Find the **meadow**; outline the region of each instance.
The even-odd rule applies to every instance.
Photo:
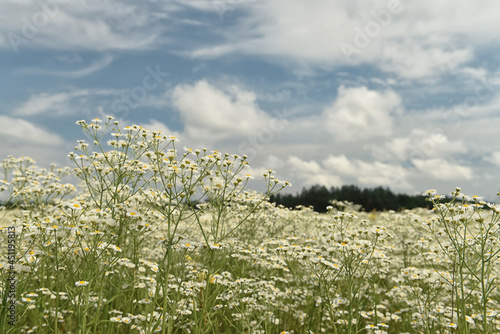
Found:
[[[71,167],[42,169],[29,157],[10,157],[1,162],[0,192],[19,209],[0,211],[0,333],[418,333],[494,333],[500,331],[500,294],[497,288],[499,267],[500,206],[483,201],[480,197],[463,195],[460,188],[452,189],[450,202],[431,189],[425,193],[434,210],[420,209],[365,213],[349,202],[332,202],[326,214],[319,214],[307,207],[286,208],[269,202],[269,197],[292,184],[276,179],[276,172],[269,170],[253,176],[246,174],[248,164],[246,156],[201,149],[177,148],[177,138],[134,125],[121,127],[111,116],[105,120],[77,121],[87,135],[68,156],[75,164]],[[259,193],[245,189],[252,177],[263,179],[267,192]],[[81,180],[77,186],[62,181],[70,175]]]

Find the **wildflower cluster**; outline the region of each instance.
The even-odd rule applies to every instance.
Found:
[[[53,163],[49,169],[37,168],[34,160],[28,157],[22,157],[16,158],[11,155],[0,163],[0,181],[0,193],[7,193],[8,197],[3,201],[13,206],[19,206],[25,209],[31,209],[36,208],[46,213],[47,206],[51,205],[53,207],[60,203],[74,193],[76,189],[71,183],[61,183],[62,178],[70,174],[70,167],[59,168]]]
[[[492,333],[500,330],[500,295],[495,283],[499,273],[499,207],[475,197],[463,196],[458,188],[449,200],[431,191],[425,193],[434,208],[399,212],[363,212],[352,203],[334,201],[326,214],[319,214],[307,207],[286,208],[268,202],[269,196],[291,184],[276,179],[274,170],[261,173],[268,191],[260,193],[247,190],[247,157],[203,149],[177,149],[177,138],[136,126],[123,127],[109,118],[105,121],[78,122],[88,136],[87,141],[80,141],[70,157],[76,166],[72,173],[81,180],[78,194],[73,186],[59,181],[71,171],[64,169],[39,170],[31,159],[10,157],[3,162],[4,174],[0,187],[21,208],[8,210],[0,222],[0,240],[7,240],[7,225],[16,227],[16,241],[17,315],[14,332],[172,333]],[[5,253],[0,253],[0,323],[4,324],[7,263]],[[0,334],[11,329],[0,325]]]

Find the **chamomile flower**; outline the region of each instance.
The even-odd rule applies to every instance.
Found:
[[[136,211],[138,210],[130,210],[126,213],[127,217],[135,218],[139,218],[140,216],[138,212]]]
[[[89,282],[87,281],[82,281],[84,280],[75,282],[75,286],[80,287],[89,285]]]

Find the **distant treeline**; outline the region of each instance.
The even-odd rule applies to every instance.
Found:
[[[328,190],[325,186],[315,185],[307,189],[304,187],[300,194],[276,194],[271,197],[271,202],[284,205],[286,207],[293,208],[298,205],[309,206],[313,206],[314,210],[318,212],[326,212],[326,207],[330,205],[330,200],[347,201],[361,205],[364,210],[368,212],[375,210],[379,211],[388,210],[392,210],[399,211],[405,209],[411,209],[419,207],[430,208],[431,204],[425,200],[425,196],[419,195],[395,194],[388,188],[379,187],[362,189],[355,185],[345,185],[341,187],[332,187]]]

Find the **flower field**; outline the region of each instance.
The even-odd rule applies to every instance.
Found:
[[[246,157],[201,149],[176,149],[177,138],[136,126],[121,127],[110,116],[106,121],[76,122],[87,132],[89,143],[82,140],[69,156],[75,165],[70,168],[39,169],[32,159],[10,157],[1,163],[0,190],[10,202],[18,203],[21,209],[0,211],[0,333],[495,333],[500,331],[500,293],[497,288],[497,277],[500,273],[500,206],[482,201],[480,197],[463,195],[459,188],[453,189],[451,202],[432,190],[425,192],[434,210],[370,213],[362,212],[352,203],[332,202],[327,214],[318,214],[306,207],[286,208],[268,203],[269,197],[292,184],[277,179],[274,171],[268,170],[259,175],[267,190],[264,194],[246,190],[248,179]],[[63,182],[65,177],[79,178],[79,186]]]

